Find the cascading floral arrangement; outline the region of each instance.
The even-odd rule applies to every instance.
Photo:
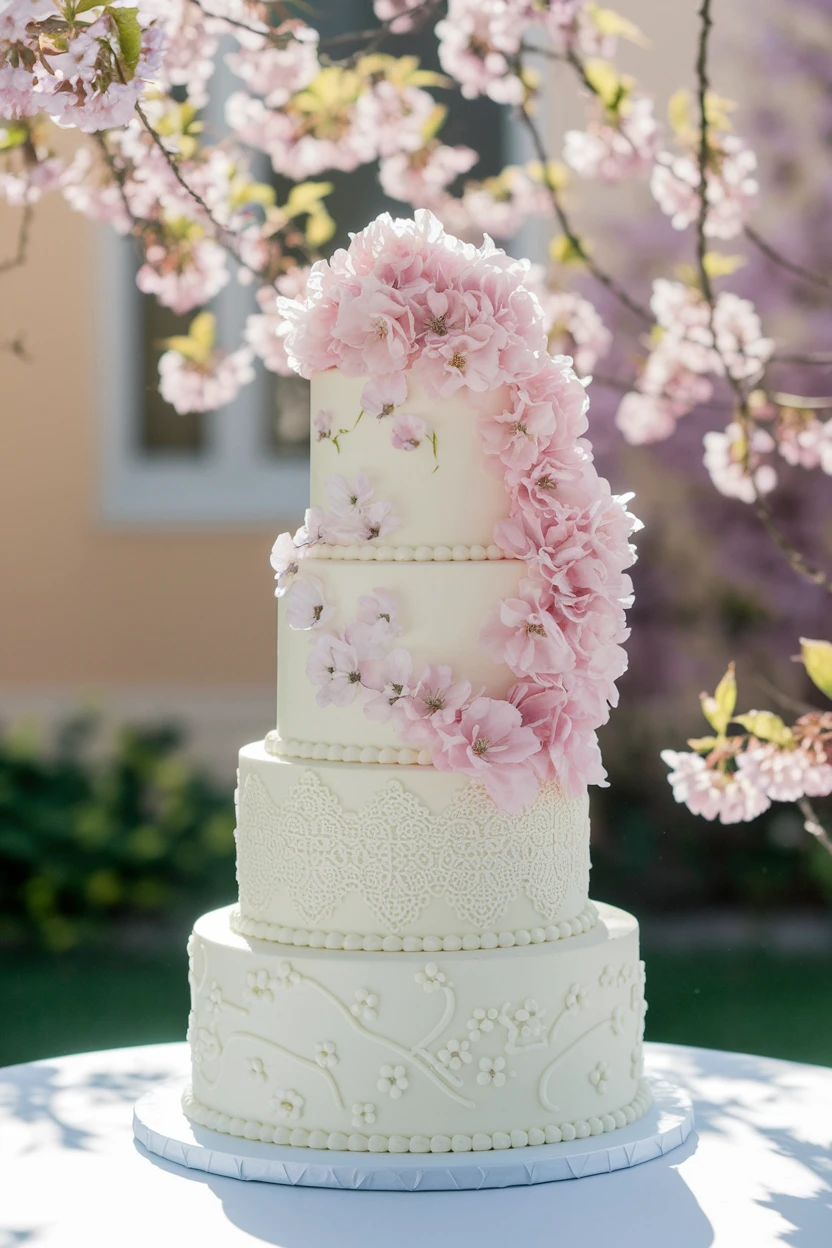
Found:
[[[405,369],[437,401],[457,394],[476,410],[479,396],[502,390],[503,411],[478,413],[477,425],[486,459],[503,480],[510,501],[508,518],[496,524],[494,539],[505,555],[528,565],[516,597],[503,600],[484,623],[477,644],[496,662],[506,664],[518,678],[505,701],[484,697],[448,669],[434,665],[417,675],[407,652],[398,649],[380,658],[380,645],[396,636],[394,602],[360,601],[359,619],[342,634],[324,633],[309,658],[308,675],[320,687],[318,702],[345,704],[364,690],[368,716],[393,719],[404,742],[430,752],[435,767],[477,777],[503,809],[517,811],[533,799],[540,781],[556,780],[568,795],[605,781],[595,733],[617,701],[616,680],[625,670],[626,609],[633,589],[625,570],[635,559],[629,537],[639,524],[596,471],[586,434],[588,398],[567,357],[549,355],[542,309],[524,283],[529,264],[512,260],[487,238],[479,249],[448,235],[430,212],[418,211],[414,222],[381,216],[332,257],[313,266],[305,299],[279,302],[288,325],[283,339],[289,361],[305,376],[336,367],[346,375],[368,377],[367,390],[392,413],[406,396]],[[317,541],[374,540],[396,524],[365,479],[352,486],[335,477],[330,482],[331,514],[311,507],[299,532],[279,536],[272,555],[279,595],[290,590],[289,622],[304,628],[322,625],[329,613],[309,581],[292,584],[301,560]]]

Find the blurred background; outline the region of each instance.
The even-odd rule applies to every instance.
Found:
[[[233,793],[237,749],[274,726],[275,614],[268,554],[276,532],[298,524],[307,495],[308,401],[304,383],[263,373],[231,406],[211,415],[180,417],[155,392],[157,341],[180,329],[177,318],[137,292],[132,245],[82,218],[55,194],[38,204],[26,267],[2,276],[0,334],[0,997],[6,1004],[0,1065],[84,1049],[184,1037],[187,1009],[185,940],[195,915],[234,896]],[[697,694],[713,687],[734,657],[744,706],[807,696],[804,669],[790,662],[800,635],[829,637],[828,608],[782,562],[742,505],[715,494],[700,461],[708,411],[692,415],[672,440],[657,447],[625,448],[612,423],[619,394],[593,383],[590,433],[615,490],[633,489],[642,520],[629,674],[621,682],[621,705],[601,738],[611,786],[593,794],[593,894],[635,910],[642,920],[648,971],[648,1037],[832,1064],[832,862],[804,832],[796,808],[777,805],[751,825],[709,825],[674,804],[659,753],[703,732]],[[823,272],[832,258],[829,178],[821,162],[832,135],[832,11],[823,0],[717,3],[713,85],[740,102],[742,126],[762,166],[761,231]],[[572,206],[605,264],[640,291],[690,257],[642,185],[601,189],[589,183]],[[619,7],[653,42],[620,58],[664,104],[677,87],[693,83],[695,0],[621,0]],[[754,255],[734,285],[805,351],[829,346],[829,311]],[[481,152],[480,177],[530,155],[504,109],[439,91],[452,110],[443,136]],[[828,560],[832,547],[829,477],[804,473],[783,485],[777,505],[806,552]],[[335,178],[336,244],[390,204],[369,168]],[[571,77],[548,65],[546,127],[552,153],[580,114]],[[327,35],[374,26],[371,3],[317,0],[315,24]],[[213,307],[231,337],[251,309],[247,291],[231,286]],[[393,39],[390,50],[437,65],[430,32]],[[546,225],[507,243],[508,251],[545,260]],[[17,245],[16,211],[0,204],[0,258]],[[604,363],[604,373],[627,376],[629,335]],[[589,283],[585,289],[614,328],[617,313]]]

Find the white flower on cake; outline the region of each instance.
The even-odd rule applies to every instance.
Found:
[[[482,1057],[479,1061],[479,1068],[476,1078],[477,1083],[482,1086],[492,1085],[499,1088],[506,1083],[506,1063],[503,1057],[496,1057]]]
[[[623,964],[619,970],[617,977],[617,987],[625,987],[632,980],[634,973],[634,967],[630,964]]]
[[[585,1007],[590,994],[590,990],[588,986],[584,986],[574,982],[570,987],[566,995],[564,1002],[564,1007],[566,1011],[573,1014],[577,1013]]]
[[[355,993],[355,1000],[350,1009],[353,1016],[371,1022],[377,1018],[379,1000],[378,995],[365,988],[358,988]]]
[[[333,607],[326,603],[323,584],[316,577],[306,577],[292,583],[286,596],[286,621],[292,629],[305,631],[319,628],[333,615]]]
[[[631,1077],[635,1079],[640,1078],[643,1072],[643,1045],[640,1040],[635,1046],[631,1052],[631,1065],[630,1069]]]
[[[334,1067],[339,1061],[335,1043],[330,1040],[318,1042],[315,1046],[315,1059],[319,1066],[326,1069]]]
[[[541,1009],[536,1000],[532,998],[526,998],[522,1006],[516,1009],[510,1018],[521,1039],[528,1040],[538,1039],[544,1031],[543,1018],[546,1013],[545,1009]]]
[[[262,1059],[250,1057],[246,1059],[246,1065],[249,1076],[256,1082],[267,1082],[268,1076]]]
[[[278,1120],[293,1122],[299,1120],[302,1115],[306,1099],[294,1089],[289,1089],[277,1089],[269,1103],[271,1108]]]
[[[617,977],[616,973],[611,966],[606,965],[599,976],[599,985],[602,987],[611,987],[616,983]]]
[[[206,1012],[212,1015],[218,1014],[223,1004],[223,996],[221,988],[217,982],[213,981],[207,997],[206,1006]]]
[[[424,991],[430,993],[440,988],[451,986],[447,979],[445,973],[441,971],[435,962],[431,962],[426,964],[423,970],[416,973],[415,978],[416,982],[422,985]]]
[[[376,1108],[374,1104],[370,1103],[356,1103],[352,1105],[352,1125],[358,1129],[375,1124],[376,1119]]]
[[[609,1063],[605,1061],[599,1061],[594,1068],[589,1074],[589,1080],[595,1088],[599,1095],[604,1093],[606,1089],[609,1077]]]
[[[400,1098],[409,1085],[406,1068],[402,1065],[393,1066],[386,1064],[380,1068],[380,1075],[377,1085],[379,1091],[387,1094],[392,1099],[396,1100]]]
[[[468,1040],[449,1039],[443,1048],[437,1052],[437,1057],[441,1064],[452,1071],[460,1070],[463,1064],[470,1064],[473,1056],[470,1052],[470,1045]]]
[[[281,988],[286,988],[302,983],[302,977],[300,973],[294,969],[291,963],[287,960],[283,960],[277,966],[274,971],[274,986]]]
[[[192,1042],[193,1053],[195,1062],[200,1065],[204,1062],[211,1062],[220,1056],[221,1050],[217,1036],[212,1030],[201,1026],[197,1031],[195,1038]]]
[[[257,1002],[271,1003],[274,999],[273,989],[274,985],[268,970],[262,969],[246,973],[246,985],[244,997],[250,1001]]]
[[[614,1007],[610,1021],[613,1034],[617,1036],[623,1032],[627,1019],[627,1011],[624,1006],[619,1004]]]
[[[477,1041],[485,1034],[493,1030],[495,1021],[499,1018],[499,1010],[493,1008],[478,1008],[473,1011],[472,1017],[466,1024],[472,1041]]]

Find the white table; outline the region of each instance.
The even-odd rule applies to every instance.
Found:
[[[198,1174],[151,1157],[132,1140],[132,1103],[158,1081],[182,1074],[188,1064],[185,1044],[168,1044],[79,1055],[0,1069],[0,1248],[239,1248],[260,1242],[290,1248],[592,1248],[770,1248],[828,1248],[832,1243],[832,1070],[743,1055],[665,1045],[649,1046],[667,1077],[688,1088],[694,1097],[697,1132],[680,1150],[636,1168],[577,1181],[498,1191],[404,1194],[286,1188]]]

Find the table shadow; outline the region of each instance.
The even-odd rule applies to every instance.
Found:
[[[219,1199],[227,1220],[256,1240],[286,1248],[366,1248],[367,1243],[395,1243],[396,1248],[449,1248],[453,1245],[500,1248],[522,1237],[524,1248],[551,1248],[554,1243],[579,1243],[584,1248],[613,1244],[618,1248],[643,1248],[644,1242],[671,1245],[675,1248],[706,1248],[713,1243],[713,1228],[676,1167],[696,1150],[696,1135],[668,1155],[635,1168],[573,1181],[481,1191],[399,1193],[300,1188],[223,1178],[183,1168],[148,1153],[139,1143],[136,1147],[154,1166],[204,1185]],[[649,1187],[632,1183],[637,1171],[649,1176]],[[591,1207],[591,1231],[587,1218]]]

